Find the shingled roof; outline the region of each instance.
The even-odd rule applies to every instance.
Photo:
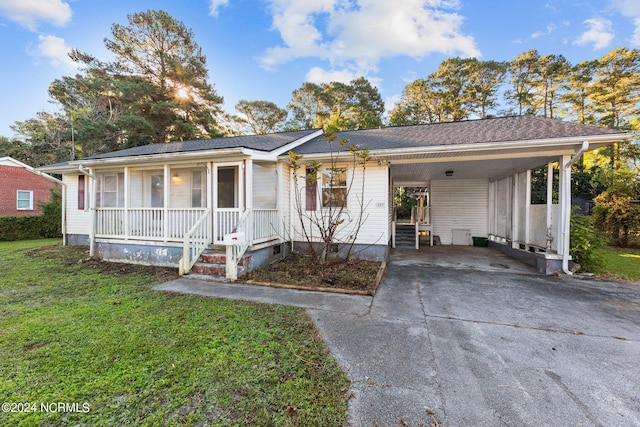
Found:
[[[267,152],[274,150],[318,131],[318,129],[305,130],[258,135],[250,135],[199,140],[194,140],[178,142],[152,144],[130,148],[113,152],[106,153],[88,157],[82,160],[93,160],[126,157],[189,152],[234,148],[244,148]]]
[[[541,117],[529,116],[512,116],[506,117],[420,125],[381,128],[339,132],[336,137],[370,150],[395,149],[436,146],[448,146],[458,144],[468,144],[535,140],[576,137],[588,137],[596,135],[620,134],[624,131],[579,124]],[[322,153],[327,152],[327,138],[323,136],[318,136],[295,149],[296,153],[303,154]]]

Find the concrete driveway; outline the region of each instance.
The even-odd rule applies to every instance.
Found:
[[[431,425],[435,422],[443,426],[640,426],[640,284],[633,285],[542,276],[526,266],[488,248],[436,248],[426,248],[418,257],[415,251],[397,251],[391,254],[387,273],[367,316],[309,309],[333,353],[352,379],[349,424],[355,426]]]
[[[392,252],[389,261],[388,270],[375,298],[295,291],[181,279],[161,285],[157,289],[306,307],[336,359],[351,379],[348,426],[640,426],[640,283],[635,285],[542,276],[527,266],[486,248],[459,247],[434,247],[418,252],[410,250]]]

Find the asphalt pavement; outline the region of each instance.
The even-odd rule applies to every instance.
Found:
[[[305,307],[313,319],[337,361],[351,379],[348,426],[640,426],[640,284],[627,284],[562,277],[544,277],[529,267],[488,248],[468,248],[434,247],[419,251],[405,250],[391,252],[386,274],[375,297],[350,296],[181,279],[161,285],[156,289]]]

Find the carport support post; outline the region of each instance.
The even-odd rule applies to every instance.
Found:
[[[558,254],[562,255],[563,259],[563,269],[567,274],[571,274],[568,269],[568,265],[570,244],[570,228],[571,206],[571,157],[568,155],[563,155],[560,159],[560,166],[559,198],[560,220],[559,225]]]

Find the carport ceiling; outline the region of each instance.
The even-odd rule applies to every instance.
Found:
[[[417,183],[443,179],[485,179],[494,180],[545,165],[550,162],[557,161],[557,156],[543,156],[539,157],[501,159],[481,159],[467,160],[463,159],[457,160],[448,159],[440,162],[437,158],[418,160],[414,163],[407,160],[400,162],[389,161],[393,180],[396,184],[409,183]],[[445,171],[454,171],[451,177],[446,176]]]

